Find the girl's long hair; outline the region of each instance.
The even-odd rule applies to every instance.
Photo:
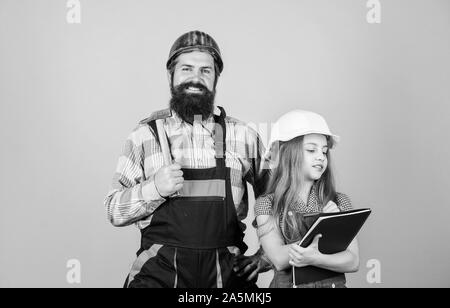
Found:
[[[287,215],[293,204],[299,201],[303,178],[301,173],[303,161],[303,136],[299,136],[289,141],[279,143],[278,151],[275,151],[275,160],[277,163],[272,173],[266,193],[274,195],[272,212],[273,214],[273,221],[281,232],[287,243],[295,242],[301,239],[299,222],[297,220],[295,215]],[[329,201],[334,199],[336,194],[332,171],[330,167],[330,151],[327,151],[328,166],[320,179],[316,181],[319,205],[320,211]],[[329,149],[331,147],[331,141],[327,137]]]

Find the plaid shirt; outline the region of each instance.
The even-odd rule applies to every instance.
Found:
[[[166,200],[159,195],[156,189],[154,181],[154,175],[163,165],[163,155],[152,130],[147,123],[140,123],[131,133],[127,139],[120,158],[112,182],[112,188],[105,199],[104,203],[107,209],[108,218],[114,226],[125,226],[135,223],[140,230],[149,225],[155,210]],[[225,158],[226,166],[231,169],[232,196],[242,230],[245,230],[245,224],[241,221],[246,218],[248,213],[248,201],[247,182],[252,185],[256,198],[263,193],[268,179],[268,170],[261,167],[261,163],[264,147],[256,131],[239,121],[227,116],[225,120],[226,130],[226,149]],[[212,116],[205,121],[189,124],[180,119],[173,111],[172,116],[164,120],[164,127],[169,140],[173,160],[184,168],[211,168],[216,166],[214,143],[214,128],[216,124]],[[216,107],[215,114],[221,114]]]

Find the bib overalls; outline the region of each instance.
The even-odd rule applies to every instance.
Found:
[[[257,287],[254,283],[247,283],[233,272],[233,255],[227,247],[236,246],[244,253],[247,247],[243,241],[244,233],[240,230],[231,190],[230,169],[225,166],[226,141],[225,111],[220,106],[221,116],[215,116],[216,129],[214,134],[216,158],[216,167],[205,169],[182,169],[184,181],[183,187],[178,197],[170,198],[155,211],[149,226],[141,231],[141,246],[137,254],[138,258],[134,263],[125,283],[125,287],[133,288],[142,287],[193,288],[246,288]],[[159,143],[155,120],[149,122]]]

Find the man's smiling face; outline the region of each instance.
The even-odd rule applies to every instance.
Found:
[[[186,122],[193,123],[195,116],[201,116],[201,120],[205,120],[212,115],[214,107],[215,87],[215,80],[216,76],[214,59],[209,53],[200,51],[191,51],[180,55],[176,60],[173,72],[169,70],[168,74],[171,85],[172,98],[169,106]]]
[[[215,70],[214,59],[209,53],[200,51],[193,51],[191,52],[182,54],[177,58],[172,79],[172,86],[176,87],[184,83],[198,84],[202,85],[212,92],[214,88]],[[192,86],[184,90],[188,93],[193,94],[200,94],[204,91],[194,86]]]

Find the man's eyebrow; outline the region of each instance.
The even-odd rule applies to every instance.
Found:
[[[179,66],[183,67],[187,67],[192,68],[194,67],[194,65],[188,64],[182,64]],[[206,66],[202,66],[199,68],[203,69],[207,68],[209,69],[213,69],[213,66],[209,65],[204,65]]]

